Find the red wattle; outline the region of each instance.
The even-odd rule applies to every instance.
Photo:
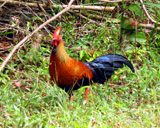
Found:
[[[56,46],[57,48],[58,42],[57,41],[53,41],[54,46]]]

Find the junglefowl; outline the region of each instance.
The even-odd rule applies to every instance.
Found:
[[[51,52],[50,62],[49,67],[49,71],[51,78],[55,81],[58,86],[70,94],[71,96],[72,90],[76,90],[80,88],[82,86],[86,86],[91,84],[94,82],[103,84],[103,83],[111,77],[118,68],[123,68],[124,63],[126,65],[134,72],[134,70],[133,66],[130,61],[126,58],[120,55],[114,54],[110,54],[99,57],[92,61],[91,62],[83,63],[68,56],[68,55],[65,50],[62,38],[60,34],[60,28],[62,27],[58,27],[55,31],[53,35],[53,44],[54,46],[52,51]],[[86,93],[85,100],[87,99],[88,89],[87,87],[86,89]]]

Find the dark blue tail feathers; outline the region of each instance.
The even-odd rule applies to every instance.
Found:
[[[99,57],[92,61],[88,63],[94,74],[93,82],[94,80],[94,82],[103,83],[107,80],[105,79],[110,79],[110,77],[115,73],[113,72],[119,69],[119,68],[123,68],[123,66],[124,64],[128,66],[132,71],[133,73],[134,71],[134,70],[133,66],[130,61],[126,58],[120,55],[114,54],[109,54],[107,55],[106,55]]]

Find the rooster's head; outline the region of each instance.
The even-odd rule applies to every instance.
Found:
[[[59,26],[55,31],[53,34],[53,44],[56,48],[60,42],[61,42],[62,38],[60,34],[60,32],[61,26]]]

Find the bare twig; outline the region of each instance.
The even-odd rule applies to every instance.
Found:
[[[41,29],[46,25],[50,23],[50,22],[54,20],[61,15],[70,9],[71,5],[72,4],[74,0],[70,0],[70,1],[67,7],[57,14],[50,19],[45,22],[42,24],[31,33],[27,34],[29,35],[27,36],[23,39],[15,46],[14,47],[7,57],[6,58],[0,67],[0,73],[4,67],[9,60],[12,56],[15,51],[24,43],[27,42],[25,41],[32,37],[32,35],[39,31]]]
[[[98,2],[100,1],[93,3],[89,3],[83,4],[84,6],[87,5],[104,5],[106,3],[104,2]]]
[[[98,0],[101,1],[109,3],[115,3],[122,2],[122,0],[117,0],[113,1],[109,0]],[[131,1],[129,0],[123,0],[126,1]]]
[[[30,19],[21,9],[20,7],[19,10],[20,11],[14,11],[20,13],[28,20],[30,20]]]
[[[38,18],[39,17],[30,7],[26,5],[27,8]],[[49,31],[44,25],[44,29],[49,33]],[[41,20],[39,20],[43,22],[45,21]],[[49,25],[53,27],[52,25],[48,24]]]
[[[76,5],[71,5],[71,7],[70,8],[74,10],[78,10],[82,9],[87,10],[92,10],[107,11],[112,11],[116,8],[115,7],[111,7],[97,6],[90,6]],[[20,1],[7,0],[6,4],[12,4],[13,5],[14,4],[26,6],[26,5],[32,7],[38,7],[37,3],[29,3],[21,1],[19,2]],[[51,5],[50,7],[52,8],[57,8],[57,7],[61,8],[65,8],[68,6],[66,5]],[[38,4],[42,7],[45,8],[49,8],[49,7],[48,5],[44,4]],[[4,0],[0,0],[0,2],[4,2]]]
[[[39,7],[42,11],[47,17],[48,19],[49,17],[47,13],[43,7],[39,4],[38,5]]]
[[[71,9],[79,10],[82,9],[87,10],[91,10],[104,11],[110,11],[110,12],[114,10],[116,8],[114,7],[110,7],[96,6],[90,6],[76,5],[72,5]],[[67,5],[60,5],[64,7]]]
[[[1,5],[0,6],[1,9],[7,2],[8,1],[2,1],[5,2]]]
[[[144,28],[153,30],[155,28],[153,24],[145,24],[139,23],[141,24],[137,24]],[[160,27],[157,27],[156,30],[160,30]]]
[[[140,1],[142,5],[142,7],[145,13],[149,20],[150,19],[153,23],[157,23],[157,22],[158,21],[153,20],[148,13],[148,12],[145,7],[143,3],[143,0],[140,0]],[[158,22],[159,25],[160,25],[160,22]]]

